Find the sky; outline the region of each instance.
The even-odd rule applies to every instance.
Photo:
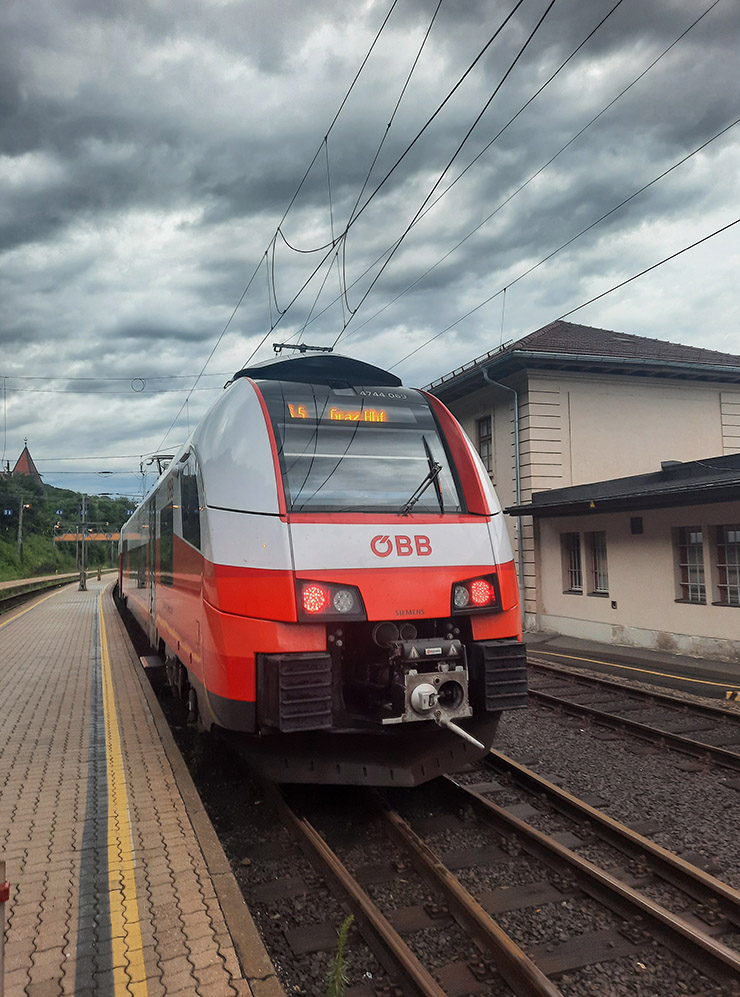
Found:
[[[225,0],[55,0],[5,0],[0,9],[0,388],[2,459],[14,465],[25,441],[46,483],[93,493],[139,494],[155,480],[154,453],[171,453],[184,441],[235,371],[272,355],[272,343],[308,342],[394,370],[410,386],[421,386],[480,355],[567,315],[573,322],[739,354],[740,224],[712,235],[740,218],[740,77],[737,71],[738,0]],[[589,300],[710,235],[704,242],[585,307]]]

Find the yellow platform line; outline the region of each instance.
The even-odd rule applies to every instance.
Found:
[[[115,997],[121,995],[143,997],[148,996],[138,902],[134,872],[135,866],[128,798],[108,647],[101,590],[98,601],[108,776],[108,856],[110,913]]]
[[[533,649],[532,653],[534,657],[539,654],[596,664],[632,671],[644,674],[671,678],[682,682],[693,683],[725,689],[736,689],[739,687],[726,683],[715,682],[705,679],[697,679],[655,670],[651,670],[619,664],[614,662],[549,651]]]

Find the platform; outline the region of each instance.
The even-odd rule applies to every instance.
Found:
[[[110,582],[89,579],[87,592],[75,584],[38,598],[30,605],[0,618],[0,860],[4,860],[11,893],[5,908],[4,997],[175,995],[279,997],[283,993],[219,844],[113,604]]]
[[[543,661],[575,668],[581,668],[665,687],[699,696],[740,702],[740,661],[735,662],[702,658],[632,646],[605,644],[589,640],[543,633],[527,632],[524,636],[529,659],[540,657]]]

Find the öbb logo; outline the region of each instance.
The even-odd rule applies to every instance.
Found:
[[[416,535],[412,538],[408,536],[398,535],[391,537],[387,535],[376,535],[371,541],[370,546],[373,553],[379,557],[387,557],[395,550],[398,557],[406,557],[415,554],[419,556],[429,556],[433,552],[429,538],[423,535]]]

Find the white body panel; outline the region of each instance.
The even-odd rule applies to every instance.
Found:
[[[453,566],[465,564],[497,564],[486,521],[467,523],[415,524],[412,519],[399,518],[397,523],[368,524],[307,523],[290,525],[296,571],[305,571],[330,569],[440,566]],[[379,553],[374,553],[372,547],[373,539]]]
[[[253,385],[246,379],[240,379],[230,386],[210,410],[192,437],[200,461],[206,506],[249,512],[278,514],[279,510],[277,485],[271,445],[264,413]]]
[[[499,564],[507,563],[514,560],[514,555],[513,550],[503,514],[492,517],[488,524],[493,550],[497,552]]]
[[[210,508],[207,510],[208,526],[208,544],[204,546],[204,555],[212,563],[220,565],[279,570],[289,570],[292,566],[288,525],[278,517],[226,511]]]
[[[488,473],[484,466],[481,458],[470,439],[461,427],[461,431],[465,439],[466,444],[476,469],[483,491],[486,496],[489,508],[492,514],[501,513],[502,508]]]

